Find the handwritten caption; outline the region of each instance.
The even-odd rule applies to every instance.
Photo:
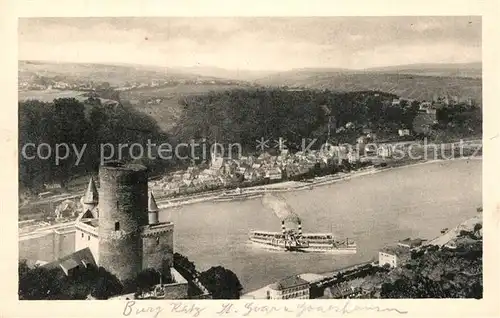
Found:
[[[390,312],[398,314],[406,314],[409,312],[395,308],[375,306],[363,306],[355,305],[352,301],[348,300],[339,305],[317,305],[305,302],[286,305],[264,305],[253,302],[243,302],[239,301],[235,302],[218,304],[215,306],[210,306],[208,301],[206,305],[198,303],[169,302],[166,306],[163,301],[161,306],[143,306],[140,301],[126,301],[122,314],[126,317],[133,317],[137,316],[154,318],[170,316],[172,314],[193,317],[199,317],[205,314],[212,316],[215,315],[222,317],[242,316],[245,317],[254,315],[259,317],[263,315],[283,313],[293,314],[296,318],[308,314],[321,314],[336,313],[342,315],[365,311],[368,312]]]

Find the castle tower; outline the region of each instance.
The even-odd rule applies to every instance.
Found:
[[[84,196],[82,198],[83,211],[84,213],[88,211],[93,212],[94,210],[97,206],[99,201],[99,197],[98,193],[97,188],[92,177],[91,177],[86,191]],[[94,216],[97,217],[97,215]]]
[[[159,223],[158,214],[159,210],[152,192],[149,193],[148,206],[148,224],[150,225],[154,225]]]
[[[105,268],[122,280],[135,277],[136,274],[142,270],[142,258],[143,254],[141,237],[142,229],[148,222],[148,189],[147,170],[143,165],[125,164],[115,161],[102,165],[99,172],[100,184],[99,217],[98,234],[99,238],[98,253],[99,265]]]
[[[169,222],[159,222],[159,210],[152,192],[150,193],[148,203],[148,218],[149,224],[143,228],[142,236],[143,256],[142,265],[143,269],[152,268],[161,272],[170,270],[173,265],[173,223]]]
[[[75,251],[78,251],[88,247],[91,251],[93,256],[97,263],[99,262],[98,245],[99,245],[98,232],[98,222],[99,210],[98,206],[99,198],[97,188],[95,185],[93,178],[91,178],[86,191],[84,195],[81,199],[82,206],[82,210],[75,222]]]

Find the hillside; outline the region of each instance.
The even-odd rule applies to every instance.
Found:
[[[249,87],[249,85],[231,85],[227,84],[211,85],[201,84],[197,85],[189,84],[179,84],[171,86],[155,88],[143,88],[120,92],[120,98],[123,103],[128,103],[139,111],[153,117],[157,122],[160,128],[165,131],[170,131],[175,127],[182,113],[182,108],[179,102],[188,96],[197,95],[202,95],[212,91],[214,92],[218,91],[231,90],[237,88]]]
[[[421,100],[426,100],[445,95],[456,96],[462,99],[472,98],[480,103],[482,99],[482,82],[481,78],[482,70],[482,63],[468,63],[466,64],[418,64],[373,68],[362,70],[336,69],[299,69],[273,74],[255,81],[260,85],[279,86],[287,86],[291,88],[303,88],[326,89],[341,91],[353,91],[376,90],[392,93],[405,98]]]
[[[369,72],[388,73],[409,74],[427,76],[457,77],[482,78],[482,62],[478,62],[474,63],[448,64],[413,64],[384,67],[372,68],[365,70]]]
[[[28,81],[37,76],[53,78],[55,77],[59,80],[75,81],[86,80],[96,82],[107,82],[112,86],[124,86],[128,83],[135,82],[150,82],[154,80],[161,81],[188,81],[192,80],[211,81],[220,81],[222,80],[214,76],[205,76],[184,72],[180,72],[170,68],[132,65],[116,65],[102,64],[80,63],[63,63],[40,61],[18,61],[18,69],[19,81]]]
[[[19,92],[19,100],[38,100],[49,102],[56,98],[75,97],[80,100],[83,91],[94,89],[99,91],[107,87],[120,89],[119,97],[120,101],[135,108],[139,111],[154,117],[162,130],[168,131],[174,127],[181,109],[178,101],[189,95],[206,93],[210,91],[217,91],[250,86],[247,82],[189,73],[198,70],[209,74],[211,69],[192,68],[175,70],[167,68],[135,65],[116,65],[73,63],[62,63],[39,61],[19,61],[18,70],[20,87]],[[216,74],[223,76],[231,73],[221,71]],[[51,89],[52,86],[59,89]]]
[[[67,97],[66,95],[79,95],[79,90],[100,89],[102,83],[108,83],[108,87],[120,89],[120,99],[122,103],[130,105],[138,110],[155,118],[162,130],[169,131],[175,127],[182,110],[179,101],[184,100],[187,96],[205,94],[209,92],[259,86],[275,86],[297,88],[325,89],[342,92],[365,91],[371,90],[385,92],[406,98],[421,100],[429,100],[443,95],[456,96],[461,99],[473,98],[480,106],[482,99],[481,78],[463,77],[468,74],[481,74],[481,63],[461,64],[418,64],[369,69],[361,71],[330,68],[307,68],[275,73],[250,71],[234,71],[210,67],[167,68],[148,66],[90,64],[19,61],[19,83],[34,82],[38,85],[32,89],[29,85],[20,89],[19,96],[22,100],[38,98],[48,102],[51,97]],[[68,83],[62,90],[46,90],[55,80]],[[249,81],[222,78],[247,78]],[[251,82],[256,77],[267,74],[267,76]]]
[[[361,91],[372,90],[381,91],[397,95],[404,98],[420,100],[431,100],[435,97],[447,95],[456,96],[463,99],[472,98],[480,103],[482,99],[482,79],[459,77],[425,76],[418,75],[382,73],[372,72],[346,72],[340,71],[330,72],[292,71],[273,75],[257,81],[258,84],[269,86],[287,86],[291,88],[299,88],[328,89],[338,91]]]
[[[221,68],[213,67],[205,67],[198,66],[194,67],[176,67],[174,71],[185,74],[196,74],[202,76],[207,76],[242,81],[253,81],[263,77],[268,76],[276,72],[273,71],[243,70],[230,70]]]

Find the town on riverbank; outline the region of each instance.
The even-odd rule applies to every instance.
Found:
[[[362,136],[355,148],[344,146],[330,146],[326,150],[291,153],[285,150],[274,156],[266,152],[257,157],[246,156],[236,159],[228,159],[221,156],[214,155],[208,167],[203,170],[203,165],[190,167],[149,181],[149,186],[155,194],[161,208],[168,208],[209,201],[221,202],[256,198],[266,193],[305,190],[354,177],[402,166],[449,159],[482,159],[482,140],[474,139],[437,145],[425,143],[421,141],[384,143],[377,143],[371,135],[373,143],[367,146],[367,136]],[[78,206],[77,194],[61,192],[58,187],[55,195],[51,192],[41,193],[38,199],[24,202],[20,208],[19,219],[24,223],[39,220],[51,223],[77,217],[73,212]],[[398,152],[404,155],[395,156]]]

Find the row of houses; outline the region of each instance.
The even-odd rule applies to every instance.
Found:
[[[158,180],[151,181],[150,186],[157,194],[165,196],[200,192],[206,190],[214,190],[222,187],[233,186],[239,186],[243,184],[251,185],[266,181],[275,182],[288,178],[305,175],[315,169],[323,169],[345,160],[352,164],[365,161],[375,156],[382,158],[390,158],[393,154],[394,144],[375,143],[368,145],[370,141],[376,141],[376,134],[366,129],[366,134],[358,138],[356,146],[339,145],[326,147],[320,150],[301,151],[291,154],[286,149],[281,151],[279,155],[272,155],[266,152],[256,156],[242,156],[236,159],[232,158],[225,158],[221,155],[213,154],[209,164],[188,167],[186,170],[182,170],[171,173]],[[402,129],[401,135],[409,135],[409,129]]]
[[[470,106],[475,105],[475,100],[469,97],[461,97],[453,95],[449,95],[439,96],[435,95],[431,100],[420,103],[420,108],[422,111],[422,107],[426,107],[433,106],[437,108],[442,107],[455,105],[460,103],[464,103]],[[392,106],[401,106],[404,101],[407,105],[411,105],[416,99],[398,98],[392,100]]]
[[[174,172],[157,181],[152,181],[150,185],[155,191],[165,195],[198,191],[226,186],[236,183],[254,183],[266,180],[276,182],[283,179],[285,175],[289,177],[304,175],[316,167],[323,168],[327,166],[333,158],[344,158],[352,162],[359,161],[359,154],[350,151],[345,147],[335,146],[327,150],[321,151],[314,150],[305,152],[299,152],[292,154],[285,150],[275,157],[267,152],[257,156],[242,156],[237,159],[224,158],[220,155],[213,155],[209,166],[193,166],[181,171]]]

